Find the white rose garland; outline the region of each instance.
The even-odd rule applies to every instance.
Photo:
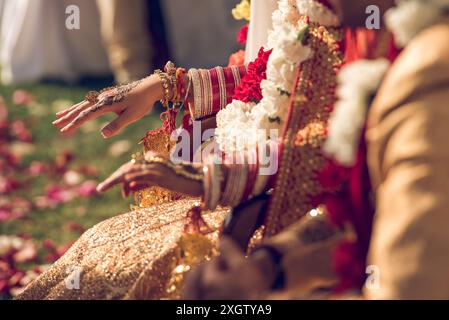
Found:
[[[389,61],[384,59],[376,60],[361,60],[344,67],[339,74],[339,87],[336,92],[339,100],[335,105],[335,109],[330,120],[329,135],[324,147],[325,152],[343,165],[349,167],[355,164],[358,149],[369,105],[369,98],[376,93],[390,65]],[[386,12],[384,18],[388,28],[392,32],[399,47],[405,47],[410,40],[423,30],[438,21],[445,13],[449,7],[449,0],[398,0],[397,5]]]
[[[297,68],[300,64],[310,58],[313,53],[309,47],[302,44],[298,37],[308,26],[299,22],[300,15],[308,15],[312,22],[319,22],[325,25],[332,26],[337,24],[338,19],[328,8],[313,0],[280,0],[278,9],[273,14],[273,28],[268,37],[267,49],[273,49],[267,64],[267,79],[261,82],[262,100],[258,103],[246,103],[234,100],[217,114],[217,128],[215,132],[216,139],[222,151],[227,152],[243,151],[255,147],[258,142],[262,143],[271,138],[268,129],[276,129],[279,133],[284,124],[287,113]]]
[[[445,9],[449,8],[449,0],[397,0],[397,6],[392,8],[387,11],[384,17],[385,22],[388,28],[395,36],[396,43],[399,47],[403,47],[415,36],[421,31],[432,24],[441,17],[443,16]]]
[[[383,78],[390,65],[389,61],[385,59],[371,60],[360,60],[342,68],[338,77],[338,85],[337,94],[338,100],[334,107],[334,111],[330,119],[329,136],[324,146],[324,152],[330,155],[341,164],[346,166],[350,166],[354,165],[363,127],[365,123],[367,110],[370,96],[375,93],[380,85]]]

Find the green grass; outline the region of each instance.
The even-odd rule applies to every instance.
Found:
[[[130,154],[141,149],[138,142],[145,132],[160,125],[160,121],[157,116],[147,116],[124,130],[119,136],[106,140],[102,138],[99,132],[105,122],[112,119],[113,115],[102,117],[88,125],[89,131],[84,128],[71,137],[62,137],[57,130],[51,123],[54,119],[54,113],[65,106],[82,100],[87,91],[108,84],[104,83],[83,86],[70,86],[52,83],[54,84],[33,84],[17,86],[0,86],[0,93],[7,102],[10,120],[23,119],[32,131],[34,150],[22,160],[21,166],[25,167],[34,160],[48,162],[54,160],[57,155],[66,150],[72,152],[75,156],[75,160],[69,166],[74,168],[88,164],[98,168],[98,175],[95,179],[99,182],[130,158]],[[82,226],[88,228],[105,219],[129,210],[132,199],[123,199],[117,187],[107,193],[91,198],[80,198],[54,208],[42,210],[36,209],[23,219],[8,221],[0,224],[0,234],[28,234],[37,242],[47,239],[51,239],[57,244],[64,244],[79,237],[79,232],[67,230],[67,221],[73,221]],[[15,195],[22,196],[29,199],[42,195],[46,187],[61,177],[49,177],[43,176],[31,179],[29,185],[25,188],[15,191]],[[29,106],[14,106],[11,100],[13,92],[17,89],[25,89],[35,96],[37,102]],[[111,157],[108,153],[109,147],[115,142],[120,140],[127,140],[131,142],[132,146],[131,150],[118,157]],[[21,179],[28,179],[22,175]]]

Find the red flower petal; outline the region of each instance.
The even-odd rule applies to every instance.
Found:
[[[34,97],[28,92],[24,90],[19,89],[19,90],[14,91],[12,98],[14,104],[19,105],[27,105],[33,102],[34,101]]]
[[[259,52],[258,56],[254,62],[249,63],[247,70],[247,74],[243,78],[241,84],[235,90],[233,98],[244,102],[259,102],[262,98],[262,92],[260,86],[262,80],[266,79],[266,71],[268,59],[272,51],[265,51],[262,47]]]
[[[237,34],[237,41],[238,43],[243,45],[246,44],[247,40],[249,25],[247,24],[245,24],[239,31]]]
[[[228,66],[243,66],[245,63],[245,51],[243,50],[239,50],[230,56]]]

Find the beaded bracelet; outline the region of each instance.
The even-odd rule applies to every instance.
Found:
[[[171,96],[170,98],[170,93],[171,83],[169,78],[167,74],[163,72],[159,69],[156,69],[154,73],[158,75],[160,77],[162,84],[164,93],[164,97],[161,101],[161,102],[164,106],[168,108]]]
[[[177,91],[177,83],[176,70],[177,70],[173,62],[169,61],[168,61],[165,66],[164,69],[169,79],[172,90],[172,94],[169,100],[173,102],[176,100],[178,94]]]

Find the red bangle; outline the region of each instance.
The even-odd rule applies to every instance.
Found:
[[[178,68],[176,71],[177,87],[177,91],[178,95],[175,98],[177,102],[180,102],[186,99],[187,91],[186,93],[185,79],[184,77],[186,73],[186,70],[183,68]]]

